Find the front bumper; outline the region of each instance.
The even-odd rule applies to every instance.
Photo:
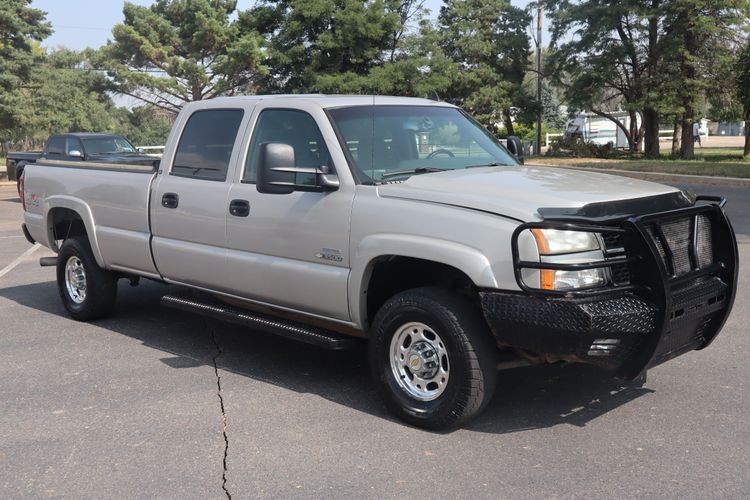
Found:
[[[629,284],[600,291],[554,294],[527,288],[521,293],[487,290],[480,292],[482,308],[488,324],[499,343],[523,350],[546,361],[565,360],[583,362],[607,368],[620,378],[635,378],[645,370],[692,350],[704,348],[716,337],[729,314],[734,300],[737,278],[737,246],[733,231],[720,203],[711,201],[667,212],[610,221],[602,226],[614,228],[621,234],[628,260]],[[698,216],[710,218],[713,262],[700,268],[697,264],[687,272],[677,273],[653,235],[653,229],[659,223],[683,220]],[[566,229],[580,227],[586,221],[544,221],[544,228],[563,223]],[[689,249],[694,256],[695,248]]]

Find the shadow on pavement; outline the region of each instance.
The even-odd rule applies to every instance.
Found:
[[[220,369],[297,392],[316,394],[325,399],[377,417],[391,419],[382,405],[369,376],[365,347],[345,352],[331,352],[271,335],[258,333],[164,308],[159,305],[160,296],[175,289],[147,281],[137,288],[131,288],[121,281],[116,314],[108,319],[95,322],[97,326],[138,340],[147,346],[164,352],[163,364],[175,369],[191,368],[204,365],[213,366],[213,358],[217,352],[212,339],[214,335],[223,352],[216,361]],[[612,410],[652,391],[645,388],[628,387],[591,367],[581,365],[555,366],[531,367],[500,372],[496,394],[487,410],[466,428],[474,431],[500,434],[567,424],[581,426]],[[67,318],[53,281],[0,289],[0,296],[29,308]]]

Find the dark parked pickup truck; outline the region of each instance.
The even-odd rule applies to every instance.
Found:
[[[47,140],[42,152],[10,152],[7,156],[6,163],[8,179],[18,181],[25,165],[36,162],[40,157],[48,160],[81,161],[128,164],[153,165],[158,159],[141,153],[124,137],[119,135],[95,133],[69,133],[65,134],[51,135]]]

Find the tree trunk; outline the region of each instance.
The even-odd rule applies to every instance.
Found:
[[[700,48],[696,33],[701,32],[695,24],[695,16],[686,6],[679,16],[682,22],[682,39],[684,47],[680,65],[682,81],[681,92],[681,98],[684,111],[682,122],[682,140],[680,152],[681,159],[694,160],[694,144],[692,130],[695,117],[695,107],[696,97],[694,88],[697,77],[697,62]]]
[[[672,155],[676,156],[680,153],[681,135],[681,126],[682,118],[680,115],[676,115],[675,118],[673,130],[672,145]]]
[[[683,115],[681,126],[682,126],[681,137],[680,157],[685,160],[692,160],[695,158],[694,153],[694,144],[692,131],[694,118],[694,111],[692,105],[692,99],[688,98],[685,103],[685,112]]]
[[[659,131],[659,116],[657,111],[652,108],[644,108],[643,112],[644,140],[644,153],[647,158],[659,158],[660,154]]]
[[[745,141],[743,155],[745,157],[750,156],[750,116],[748,116],[745,121]]]
[[[634,111],[630,111],[629,114],[630,121],[629,125],[630,133],[631,138],[630,151],[634,153],[639,151],[640,147],[640,139],[638,131],[637,113]]]
[[[506,129],[507,135],[510,136],[515,135],[514,130],[513,123],[511,117],[510,109],[503,109],[502,113],[503,115],[504,124]]]

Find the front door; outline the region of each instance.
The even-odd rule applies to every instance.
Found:
[[[197,108],[186,120],[176,150],[166,154],[152,193],[151,203],[152,249],[156,266],[162,276],[170,280],[220,290],[226,276],[226,216],[228,209],[227,201],[233,171],[230,167],[236,164],[238,154],[235,145],[241,143],[240,133],[247,111],[241,108],[205,109]]]
[[[338,190],[330,192],[294,192],[286,195],[264,194],[258,192],[255,185],[259,145],[270,142],[288,144],[294,147],[296,166],[315,167],[327,166],[340,174],[345,165],[335,165],[329,151],[337,147],[331,127],[320,108],[306,111],[301,103],[291,109],[258,106],[256,113],[255,127],[244,160],[239,181],[230,187],[229,202],[242,206],[246,203],[249,210],[229,215],[227,220],[228,266],[232,271],[227,278],[227,286],[238,295],[291,309],[342,320],[349,320],[347,285],[349,274],[349,229],[354,190],[353,182],[343,182]],[[305,183],[298,175],[297,184]]]

